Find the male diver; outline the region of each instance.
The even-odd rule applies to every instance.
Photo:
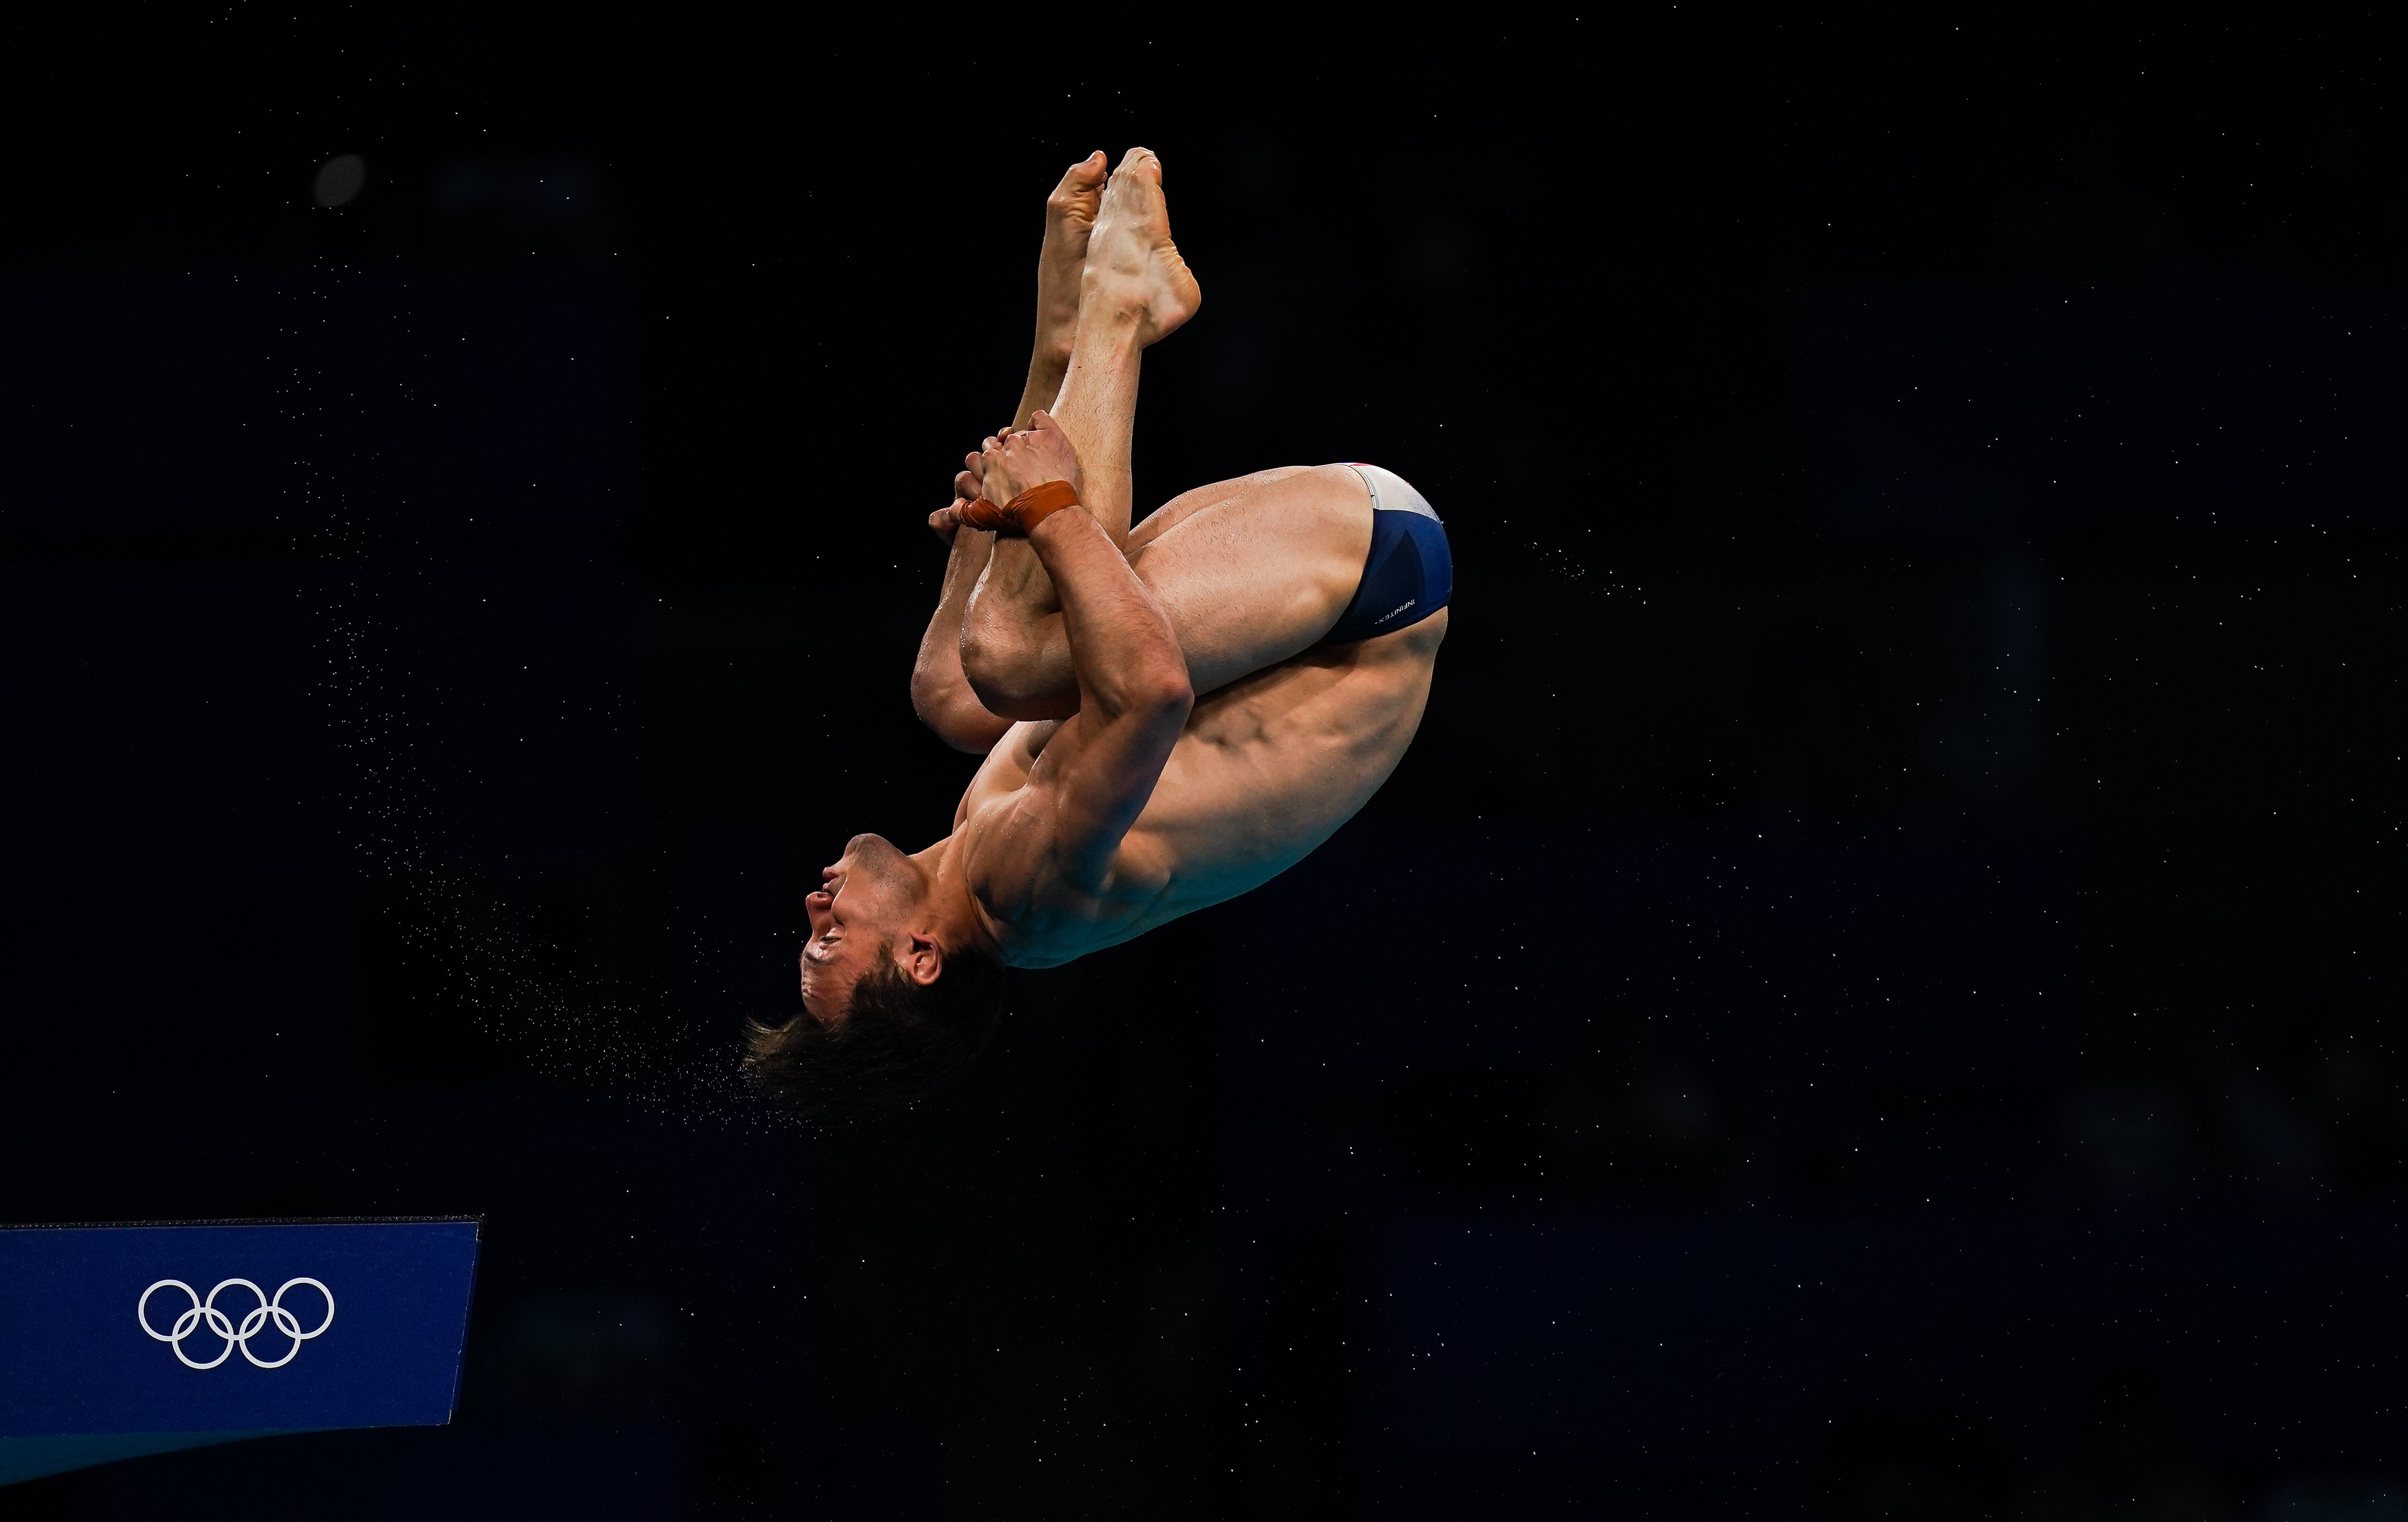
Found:
[[[754,1028],[748,1069],[765,1091],[809,1109],[923,1093],[970,1062],[1000,1020],[1003,969],[1055,967],[1253,888],[1301,859],[1358,811],[1394,769],[1417,729],[1448,621],[1452,561],[1436,513],[1401,478],[1373,466],[1284,467],[1185,492],[1131,528],[1131,439],[1141,352],[1195,314],[1201,293],[1170,237],[1158,159],[1140,147],[1107,178],[1100,151],[1069,170],[1047,203],[1035,353],[1014,425],[967,458],[953,504],[929,520],[951,552],[943,586],[911,679],[916,711],[950,745],[984,756],[944,839],[908,855],[875,833],[855,836],[807,901],[811,938],[800,955],[801,1013],[781,1027]]]

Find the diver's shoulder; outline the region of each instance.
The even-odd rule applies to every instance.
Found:
[[[1134,938],[1182,911],[1164,912],[1179,897],[1182,882],[1176,848],[1156,832],[1136,828],[1124,838],[1101,886],[1084,890],[1040,868],[1009,904],[982,892],[978,902],[993,926],[996,942],[1006,965],[1021,968],[1053,968]]]

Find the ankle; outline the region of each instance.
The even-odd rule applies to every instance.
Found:
[[[1089,300],[1082,306],[1074,337],[1077,342],[1091,341],[1091,336],[1114,335],[1135,331],[1147,316],[1147,305],[1142,293],[1095,293],[1091,291]]]

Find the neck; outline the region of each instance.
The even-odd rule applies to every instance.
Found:
[[[950,947],[977,946],[993,953],[997,945],[996,927],[970,889],[964,865],[963,831],[959,829],[910,857],[930,884],[925,909],[940,944]]]

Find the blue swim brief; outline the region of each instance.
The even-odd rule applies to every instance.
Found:
[[[1369,491],[1373,511],[1373,533],[1362,577],[1355,594],[1322,642],[1338,643],[1362,639],[1409,627],[1447,606],[1452,591],[1452,560],[1445,533],[1438,515],[1420,493],[1396,474],[1377,466],[1349,463]]]

